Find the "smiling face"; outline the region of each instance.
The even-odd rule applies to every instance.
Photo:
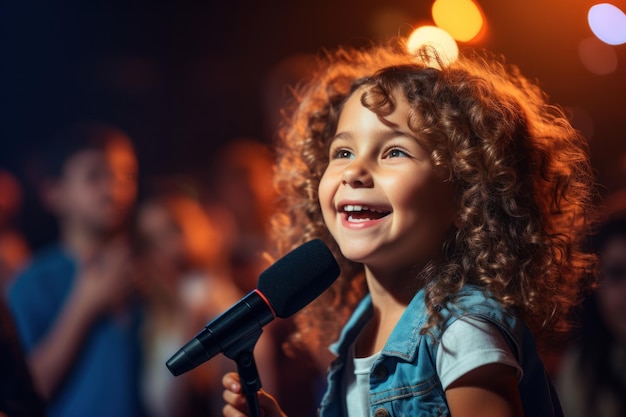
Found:
[[[381,118],[361,104],[362,90],[357,90],[347,100],[339,118],[336,134],[330,145],[328,166],[320,182],[319,197],[325,223],[346,258],[370,268],[384,268],[389,271],[425,266],[428,261],[440,255],[443,242],[456,217],[457,209],[455,202],[453,185],[443,179],[441,173],[432,164],[429,153],[408,126],[409,104],[398,94],[394,95],[396,106],[394,113]]]

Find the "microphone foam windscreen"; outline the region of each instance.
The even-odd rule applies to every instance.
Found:
[[[304,244],[293,250],[273,264],[260,275],[258,282],[258,290],[267,298],[278,317],[287,318],[314,300],[336,280],[340,273],[340,269],[331,251],[321,240],[315,239]]]

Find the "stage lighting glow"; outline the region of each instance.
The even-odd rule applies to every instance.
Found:
[[[478,35],[484,23],[483,15],[478,5],[473,0],[436,0],[432,7],[432,15],[435,22],[438,26],[448,32],[454,39],[464,42],[470,41]]]
[[[626,43],[626,15],[620,8],[608,3],[601,3],[591,7],[588,13],[588,22],[591,29],[595,36],[602,41],[610,45],[617,45]]]
[[[414,55],[421,47],[428,45],[435,49],[444,65],[455,61],[458,57],[459,50],[456,42],[449,33],[442,29],[434,26],[421,26],[414,30],[407,40],[406,46],[408,51]],[[427,65],[437,66],[436,62],[428,61]]]
[[[594,37],[589,37],[580,42],[578,50],[581,61],[586,68],[591,72],[597,75],[606,75],[612,73],[617,69],[618,63],[617,55],[612,47],[602,42]]]

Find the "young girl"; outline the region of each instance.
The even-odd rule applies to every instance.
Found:
[[[322,348],[339,339],[331,348],[336,357],[329,369],[327,391],[321,403],[320,416],[561,416],[561,409],[537,352],[535,340],[545,347],[557,331],[564,329],[564,314],[577,300],[581,281],[593,260],[577,249],[578,231],[582,229],[592,196],[592,177],[584,139],[571,127],[560,110],[546,104],[543,93],[514,69],[477,55],[446,64],[427,48],[412,56],[399,43],[362,50],[341,49],[329,57],[327,65],[297,97],[298,105],[287,128],[283,131],[277,182],[284,209],[274,220],[279,254],[313,238],[321,238],[333,249],[343,269],[338,282],[300,314],[298,341]],[[246,415],[246,403],[235,373],[224,376],[225,417]],[[266,416],[285,416],[271,396],[261,391],[259,400]]]

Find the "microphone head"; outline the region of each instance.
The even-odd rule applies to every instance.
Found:
[[[268,300],[277,316],[281,318],[287,318],[314,300],[336,280],[340,273],[340,269],[331,251],[321,240],[315,239],[304,244],[293,250],[273,264],[260,275],[257,288]]]

